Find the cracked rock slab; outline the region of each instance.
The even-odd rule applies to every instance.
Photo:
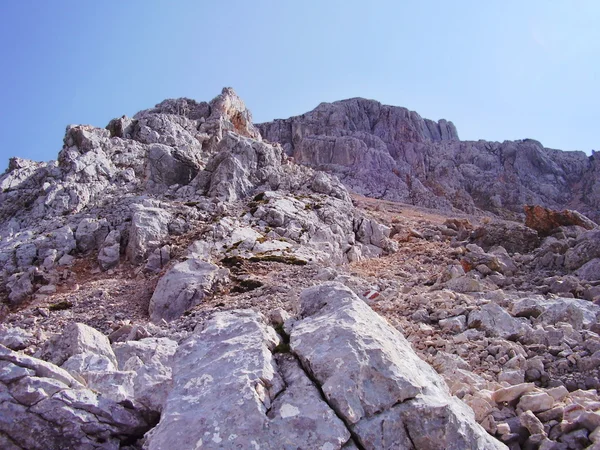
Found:
[[[340,449],[350,438],[350,434],[343,423],[320,397],[320,393],[306,375],[294,357],[289,354],[273,356],[272,352],[280,340],[274,330],[267,325],[263,316],[253,311],[240,310],[215,314],[204,326],[202,330],[180,345],[175,356],[173,371],[173,387],[168,396],[159,424],[147,435],[144,448],[151,450],[169,448],[191,448],[214,449],[221,448],[294,449],[298,447],[320,449]]]
[[[300,299],[301,320],[293,325],[290,335],[290,346],[305,368],[321,387],[327,401],[351,428],[359,444],[366,449],[401,448],[425,450],[430,449],[501,449],[505,446],[490,436],[476,422],[472,411],[466,405],[450,395],[444,382],[430,366],[418,358],[404,337],[350,290],[340,283],[328,283],[302,291]]]

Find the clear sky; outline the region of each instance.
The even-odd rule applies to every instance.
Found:
[[[165,98],[182,96],[209,101],[226,85],[234,88],[252,111],[256,122],[284,118],[311,110],[321,102],[360,96],[411,109],[428,118],[453,120],[461,138],[497,140],[535,138],[550,148],[589,150],[600,148],[599,110],[600,100],[600,0],[494,0],[286,1],[129,0],[125,1],[0,0],[0,33],[1,63],[0,170],[4,169],[10,155],[42,160],[54,159],[61,148],[65,125],[80,122],[104,127],[110,119],[151,107]]]

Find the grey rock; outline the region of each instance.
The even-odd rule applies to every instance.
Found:
[[[513,340],[527,333],[531,327],[521,320],[514,318],[505,310],[494,302],[485,305],[479,310],[475,310],[470,313],[468,319],[468,324],[469,328],[475,328],[485,331],[488,335],[509,340]]]
[[[276,361],[271,352],[280,340],[261,315],[251,311],[234,311],[215,314],[199,332],[181,345],[175,357],[173,384],[159,423],[146,437],[145,448],[150,450],[174,446],[178,448],[230,448],[250,446],[267,449],[292,449],[301,444],[307,448],[340,448],[351,436],[343,423],[321,399],[317,390],[291,355],[283,355]]]
[[[0,323],[0,344],[12,350],[21,350],[27,348],[33,340],[33,335],[31,332],[18,327],[8,326]]]
[[[141,263],[146,257],[149,252],[155,248],[160,246],[162,241],[168,234],[168,224],[171,219],[171,215],[163,209],[156,207],[141,205],[135,205],[129,232],[129,240],[127,248],[127,258],[134,263]]]
[[[33,292],[34,288],[32,282],[32,277],[30,272],[25,272],[23,273],[17,273],[12,275],[7,281],[6,286],[9,292],[8,299],[12,305],[19,305],[29,297]]]
[[[558,322],[566,322],[572,325],[576,329],[580,330],[584,328],[587,329],[595,323],[600,315],[600,306],[586,300],[567,298],[556,298],[546,299],[542,297],[533,296],[520,299],[511,306],[511,313],[518,317],[536,317],[541,323],[552,325]]]
[[[291,349],[298,356],[304,367],[319,384],[328,402],[350,426],[364,448],[504,448],[502,444],[494,440],[475,422],[472,411],[459,401],[450,396],[443,381],[432,368],[418,358],[402,335],[375,313],[349,289],[339,283],[329,283],[302,291],[300,302],[301,320],[292,327],[290,338]]]
[[[30,357],[22,355],[0,346],[0,435],[11,444],[8,448],[46,449],[51,448],[78,448],[119,449],[121,442],[138,437],[148,429],[148,425],[138,413],[101,396],[82,386],[63,370],[52,364]]]
[[[600,230],[591,230],[580,235],[576,241],[576,245],[565,253],[565,267],[570,270],[574,270],[579,268],[589,261],[600,257]]]
[[[121,247],[120,243],[121,239],[121,233],[115,229],[110,232],[106,237],[98,254],[98,262],[102,270],[106,270],[115,267],[119,264]]]
[[[583,265],[575,272],[577,276],[583,280],[592,281],[600,281],[600,258],[595,258],[590,260]]]
[[[215,265],[195,258],[191,258],[172,267],[159,281],[150,301],[149,310],[150,319],[154,322],[158,322],[162,320],[170,321],[175,319],[189,309],[200,303],[207,294],[217,285],[227,280],[228,269],[221,269]]]
[[[93,328],[81,323],[71,323],[65,329],[63,333],[46,342],[41,352],[41,358],[57,365],[61,365],[72,356],[81,353],[91,353],[103,356],[109,359],[112,363],[116,365],[116,358],[113,352],[107,337]]]
[[[88,218],[84,218],[79,224],[75,232],[75,237],[78,250],[84,253],[97,249],[104,241],[109,232],[109,227],[108,223],[105,219],[99,220]]]
[[[600,165],[600,157],[594,155],[590,158],[583,152],[562,152],[543,147],[539,142],[529,139],[511,142],[459,141],[454,124],[445,121],[433,122],[403,108],[383,105],[375,101],[357,98],[331,103],[322,103],[313,110],[300,116],[257,125],[266,140],[280,143],[297,161],[338,175],[349,188],[364,195],[443,209],[457,208],[467,212],[474,212],[479,208],[513,218],[522,212],[523,205],[533,203],[561,210],[572,201],[580,201],[582,191],[587,193],[579,211],[598,221],[598,210],[600,191],[596,174]]]
[[[161,412],[172,384],[172,367],[174,356],[178,346],[176,342],[167,338],[146,338],[139,341],[130,341],[123,343],[117,343],[113,346],[117,359],[119,368],[126,371],[134,371],[135,375],[133,379],[133,397],[135,401],[151,411]]]

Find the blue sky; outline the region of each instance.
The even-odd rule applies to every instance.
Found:
[[[76,1],[8,0],[0,2],[0,45],[3,65],[0,75],[2,110],[0,121],[0,170],[11,155],[41,160],[54,159],[61,147],[65,126],[71,122],[105,126],[111,118],[150,107],[166,98],[183,96],[210,101],[225,86],[233,86],[253,112],[256,123],[306,112],[321,102],[360,96],[415,110],[425,118],[453,120],[461,138],[497,140],[533,138],[552,148],[585,150],[600,149],[598,125],[600,97],[600,4],[597,0],[383,1],[220,1],[180,0]]]

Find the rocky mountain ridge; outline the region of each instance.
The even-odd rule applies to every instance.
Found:
[[[400,107],[387,106],[372,100],[356,98],[330,103],[322,103],[313,110],[302,115],[257,125],[264,139],[282,144],[287,154],[299,162],[336,175],[353,191],[368,196],[450,211],[454,208],[466,212],[488,211],[505,218],[522,218],[522,206],[535,204],[554,209],[575,209],[598,221],[600,217],[600,158],[598,154],[588,156],[583,152],[566,152],[545,148],[535,140],[495,142],[480,141],[460,141],[454,124],[441,119],[438,123],[422,118],[416,113]]]
[[[322,106],[295,121],[255,126],[249,111],[231,88],[207,103],[186,99],[167,100],[134,116],[115,119],[104,129],[85,125],[69,126],[57,161],[40,163],[14,158],[0,182],[0,447],[9,449],[88,448],[311,448],[332,449],[597,448],[600,443],[600,327],[600,241],[597,224],[577,211],[554,211],[539,205],[526,209],[526,224],[484,216],[472,201],[462,214],[431,194],[429,185],[415,177],[399,195],[421,194],[432,201],[401,203],[365,197],[349,191],[338,178],[298,163],[339,170],[345,184],[388,182],[381,164],[410,147],[426,149],[418,157],[427,162],[434,146],[462,146],[452,123],[423,120],[415,113],[358,99]],[[524,172],[513,180],[526,195],[538,195],[542,205],[560,198],[525,177]],[[288,135],[292,141],[272,145],[272,134]],[[569,167],[569,157],[556,156],[551,160]],[[413,203],[439,206],[436,210],[417,208]],[[368,171],[376,167],[383,181]],[[496,211],[506,215],[508,202]]]

